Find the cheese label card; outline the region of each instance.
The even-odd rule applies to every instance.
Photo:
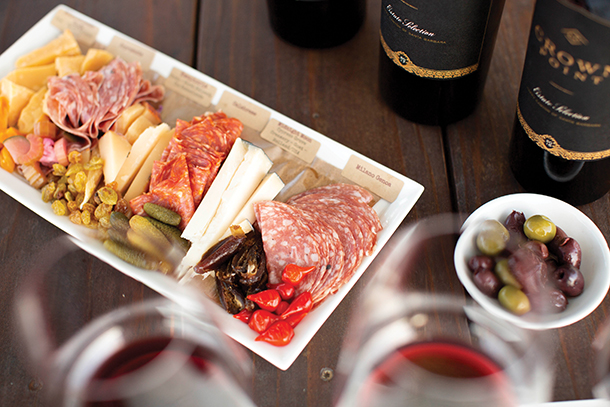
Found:
[[[177,68],[173,68],[169,76],[164,84],[167,88],[172,90],[192,101],[204,107],[209,106],[216,92],[216,87],[209,84],[188,74]]]
[[[271,112],[252,103],[230,92],[226,91],[222,95],[217,107],[230,117],[234,117],[240,120],[246,126],[260,132],[265,126],[270,118]]]
[[[359,185],[368,189],[375,194],[391,203],[396,199],[404,185],[403,181],[397,178],[356,156],[352,155],[342,172],[343,176]]]
[[[63,31],[67,29],[71,31],[77,41],[86,47],[92,46],[96,40],[97,35],[99,31],[99,28],[78,18],[64,10],[59,9],[51,21],[51,24]]]
[[[308,164],[311,164],[315,158],[321,144],[317,141],[287,125],[275,119],[271,119],[268,124],[262,132],[261,137],[304,161]]]
[[[147,71],[149,68],[154,58],[155,52],[153,49],[143,46],[132,41],[127,40],[118,36],[114,36],[106,50],[116,56],[120,57],[128,63],[139,61],[143,71]]]

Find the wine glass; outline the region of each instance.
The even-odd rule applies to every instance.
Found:
[[[207,299],[176,283],[174,288],[182,294],[183,303],[178,304],[162,297],[120,307],[92,320],[63,342],[57,339],[53,323],[58,317],[50,314],[57,311],[52,305],[52,294],[45,281],[62,273],[66,266],[75,265],[68,260],[77,248],[66,236],[51,243],[52,250],[31,269],[17,294],[15,303],[20,332],[36,370],[42,377],[46,401],[53,406],[199,406],[204,399],[207,406],[253,406],[248,385],[251,372],[243,349],[221,332],[215,321],[215,306]],[[79,298],[76,292],[71,298],[60,299],[73,304]]]
[[[426,219],[398,232],[375,264],[375,274],[365,289],[352,316],[337,368],[339,383],[336,390],[336,406],[489,406],[506,407],[550,401],[553,379],[545,332],[524,330],[504,320],[496,318],[475,303],[456,292],[435,291],[419,289],[415,283],[423,278],[414,271],[419,256],[430,251],[440,257],[448,244],[454,243],[460,223],[458,216],[447,215]]]

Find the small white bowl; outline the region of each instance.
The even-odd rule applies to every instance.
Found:
[[[492,314],[510,321],[523,328],[538,330],[551,329],[567,326],[584,318],[597,308],[604,298],[610,287],[610,251],[605,238],[596,225],[578,209],[560,200],[543,195],[522,193],[503,196],[490,201],[475,210],[464,222],[454,253],[454,262],[459,279],[473,299]],[[546,315],[540,315],[531,312],[519,317],[503,308],[497,300],[482,293],[474,284],[471,271],[467,264],[469,259],[478,252],[475,241],[480,223],[488,219],[494,219],[504,223],[505,219],[514,210],[523,213],[527,218],[533,215],[540,214],[548,217],[581,245],[582,255],[581,271],[585,280],[585,288],[580,296],[568,299],[568,306],[563,312]]]

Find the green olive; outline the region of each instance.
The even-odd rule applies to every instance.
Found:
[[[510,236],[508,230],[501,223],[496,220],[487,220],[482,223],[476,239],[476,244],[478,248],[484,255],[491,256],[495,256],[504,250],[508,241]]]
[[[508,264],[508,259],[504,258],[496,262],[494,270],[495,273],[504,285],[510,285],[515,287],[519,289],[523,289],[521,285],[512,273]]]
[[[556,231],[556,225],[547,217],[543,215],[534,215],[527,219],[524,225],[524,233],[529,239],[538,241],[545,244],[551,241],[555,237]]]
[[[498,299],[501,305],[508,310],[513,313],[517,315],[522,315],[530,311],[531,307],[530,302],[528,298],[523,291],[515,287],[510,285],[506,285],[499,291],[498,295]]]

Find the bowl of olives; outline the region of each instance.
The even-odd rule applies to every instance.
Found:
[[[521,193],[499,197],[481,206],[468,217],[462,226],[454,255],[455,266],[459,279],[473,299],[494,315],[510,321],[524,328],[541,330],[558,328],[572,324],[584,318],[599,306],[610,288],[610,251],[603,235],[594,223],[578,209],[558,199],[536,194]]]

